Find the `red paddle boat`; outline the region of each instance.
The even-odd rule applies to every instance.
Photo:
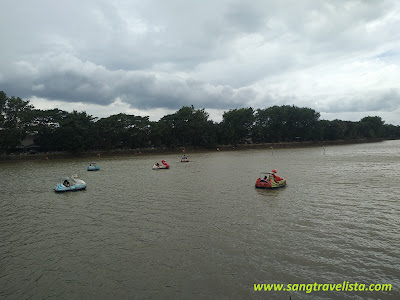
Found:
[[[270,172],[262,172],[261,171],[260,176],[256,181],[255,186],[256,188],[271,189],[283,187],[287,185],[286,181],[287,180],[275,174],[277,172],[275,168]]]

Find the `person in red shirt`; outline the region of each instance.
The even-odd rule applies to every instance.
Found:
[[[279,176],[275,174],[277,172],[276,169],[274,169],[270,172],[274,173],[272,174],[273,176],[275,181],[278,182],[283,179]]]

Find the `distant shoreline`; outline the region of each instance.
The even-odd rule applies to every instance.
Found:
[[[355,139],[353,140],[321,141],[297,142],[286,142],[274,143],[252,144],[224,145],[218,146],[214,149],[194,147],[158,148],[127,149],[111,150],[107,150],[103,151],[99,150],[95,151],[88,151],[76,154],[65,152],[54,152],[31,154],[18,154],[0,155],[0,162],[19,161],[25,161],[49,159],[87,158],[95,160],[100,157],[127,156],[140,155],[170,154],[177,153],[182,154],[183,152],[188,153],[210,152],[221,151],[249,150],[254,149],[267,149],[272,147],[274,149],[299,148],[312,147],[320,147],[336,145],[345,145],[367,143],[373,143],[385,141],[385,139]]]

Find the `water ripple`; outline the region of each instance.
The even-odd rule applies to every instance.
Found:
[[[3,186],[0,210],[0,298],[13,299],[99,299],[119,298],[150,299],[158,298],[241,299],[254,298],[291,299],[398,299],[400,287],[399,277],[400,263],[400,214],[398,202],[399,141],[325,148],[325,156],[319,148],[275,150],[273,156],[268,150],[256,150],[192,154],[190,164],[181,164],[175,155],[103,158],[97,163],[102,167],[100,172],[85,172],[87,163],[84,159],[0,164]],[[366,283],[390,283],[393,287],[391,292],[263,292],[254,292],[253,283],[340,283],[344,281]],[[275,167],[288,181],[287,188],[271,191],[254,189],[254,183],[260,171],[268,171]],[[78,172],[88,185],[87,191],[57,194],[52,191],[59,177],[67,176]],[[153,171],[150,167],[162,157],[171,163],[171,170]]]

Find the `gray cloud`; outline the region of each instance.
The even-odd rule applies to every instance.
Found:
[[[391,112],[400,109],[400,90],[393,89],[388,91],[371,91],[367,93],[359,94],[357,96],[351,95],[347,95],[343,98],[339,98],[335,101],[331,101],[324,109],[325,112],[335,113],[348,112],[369,112],[373,111],[378,113],[381,112]]]
[[[372,112],[398,111],[400,72],[399,45],[400,5],[395,1],[268,1],[256,0],[245,4],[238,0],[188,2],[175,0],[167,1],[152,0],[146,1],[44,1],[37,2],[25,1],[23,5],[11,0],[5,0],[0,11],[0,34],[3,46],[0,58],[0,89],[11,95],[71,103],[82,103],[107,107],[118,99],[137,110],[165,109],[173,110],[185,105],[220,110],[251,106],[261,108],[272,105],[291,104],[311,107],[319,111],[336,116]]]
[[[33,93],[36,97],[47,98],[69,102],[82,102],[105,105],[109,105],[119,98],[133,107],[147,109],[153,107],[158,107],[170,109],[177,109],[192,102],[198,107],[221,108],[240,106],[247,101],[255,97],[255,93],[252,89],[247,87],[236,89],[226,85],[214,86],[201,81],[165,73],[146,71],[127,71],[121,70],[111,71],[89,62],[83,62],[74,57],[66,55],[52,56],[35,65],[25,61],[19,61],[13,80],[5,86],[6,90],[18,92],[21,97],[30,97]],[[18,78],[18,84],[14,84]]]

